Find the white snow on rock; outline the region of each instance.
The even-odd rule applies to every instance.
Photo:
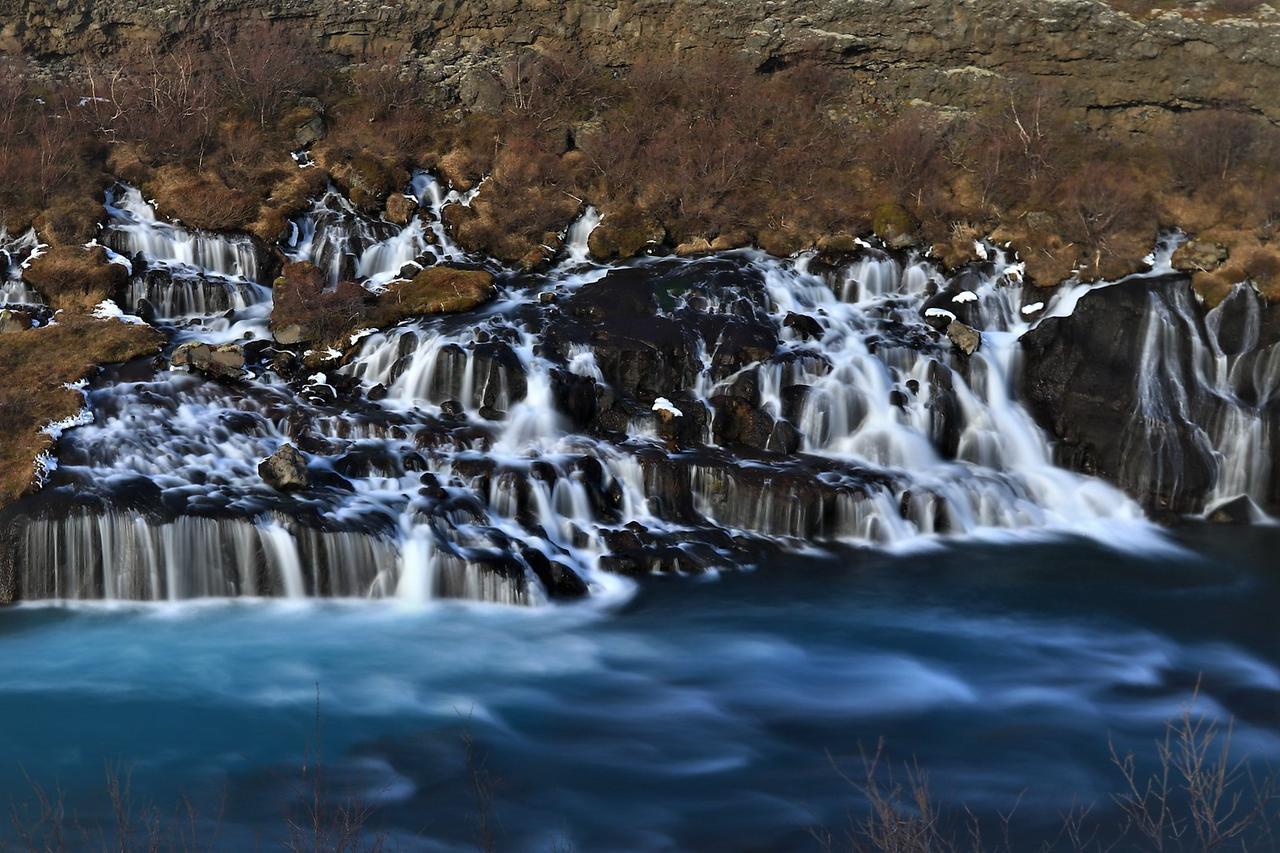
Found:
[[[666,412],[676,417],[682,417],[682,412],[676,407],[665,397],[658,397],[655,401],[651,409],[656,412]]]

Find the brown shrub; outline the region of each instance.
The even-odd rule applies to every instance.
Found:
[[[273,304],[270,325],[278,342],[289,344],[308,342],[327,344],[336,343],[364,320],[372,295],[358,284],[351,282],[340,282],[334,289],[327,289],[324,274],[309,261],[286,264],[273,286]]]
[[[231,101],[247,116],[264,129],[273,127],[288,106],[303,95],[318,96],[324,93],[328,84],[327,72],[330,63],[317,47],[286,23],[278,25],[268,21],[256,21],[230,32],[213,33],[213,39],[221,54],[224,91]]]
[[[191,227],[213,230],[244,230],[256,218],[259,200],[256,195],[230,186],[217,174],[212,172],[198,173],[184,166],[173,165],[160,168],[146,183],[147,192],[156,200],[157,209],[165,216],[176,219]]]
[[[127,280],[127,272],[122,266],[108,261],[105,249],[98,247],[87,249],[77,246],[60,246],[48,250],[33,261],[23,272],[23,278],[42,295],[51,306],[71,310],[85,310],[108,298],[112,298]]]
[[[1237,112],[1215,109],[1198,111],[1184,119],[1170,153],[1175,179],[1182,188],[1191,189],[1214,187],[1234,177],[1262,147],[1262,136],[1257,121]]]

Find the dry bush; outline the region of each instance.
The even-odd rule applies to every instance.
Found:
[[[432,136],[434,122],[425,98],[428,89],[409,68],[380,69],[366,68],[356,72],[352,81],[353,101],[347,111],[345,129],[363,124],[373,136],[380,137],[380,142],[392,156],[412,155],[427,146]]]
[[[85,69],[89,95],[82,109],[100,135],[110,143],[136,143],[153,162],[192,162],[201,166],[205,155],[215,144],[215,124],[222,101],[217,58],[191,44],[185,44],[165,51],[153,46],[129,55],[124,64],[115,67],[91,64]]]
[[[1063,223],[1067,236],[1093,252],[1110,252],[1109,241],[1119,232],[1142,220],[1148,208],[1148,196],[1141,187],[1138,176],[1130,166],[1104,161],[1091,161],[1077,168],[1063,183],[1061,188],[1065,217]]]
[[[300,35],[286,23],[278,25],[267,21],[258,21],[229,32],[214,32],[213,39],[221,55],[224,92],[240,110],[264,129],[273,127],[290,105],[302,96],[318,96],[324,93],[328,81],[326,73],[329,62],[313,43]]]
[[[665,222],[676,240],[765,223],[803,220],[808,228],[823,228],[850,206],[841,193],[840,173],[853,159],[839,126],[830,116],[831,84],[806,65],[761,77],[736,57],[712,56],[676,66],[640,63],[621,84],[616,106],[603,114],[579,142],[595,173],[595,194],[616,207],[633,202]]]
[[[16,60],[0,60],[0,221],[13,220],[12,225],[21,226],[60,193],[92,183],[94,172],[92,165],[93,144],[82,124],[76,120],[77,100],[70,89],[64,86],[51,87],[34,84],[30,67]]]
[[[1170,153],[1176,182],[1185,189],[1205,189],[1219,185],[1234,177],[1261,150],[1263,139],[1258,124],[1254,119],[1236,112],[1221,110],[1203,110],[1184,118],[1176,141]]]
[[[872,134],[868,149],[876,172],[888,186],[896,199],[920,205],[926,190],[940,183],[943,178],[943,130],[937,115],[925,109],[916,107],[904,111]]]
[[[335,342],[349,332],[365,315],[372,294],[354,282],[341,282],[332,289],[326,288],[324,274],[308,261],[285,264],[282,274],[274,283],[271,323],[273,330],[279,331],[293,325],[299,326],[304,340],[326,343]]]

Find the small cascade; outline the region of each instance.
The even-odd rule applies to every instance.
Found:
[[[580,266],[589,262],[588,240],[591,233],[599,224],[602,218],[595,206],[587,205],[566,232],[562,249],[564,266]]]
[[[157,320],[168,320],[219,315],[229,312],[240,312],[270,301],[270,291],[254,282],[216,278],[160,268],[147,270],[130,278],[126,298],[126,307],[136,314],[144,301],[151,306]]]
[[[228,236],[190,229],[158,219],[152,206],[145,201],[138,189],[124,185],[118,185],[108,192],[106,204],[109,220],[104,233],[104,243],[127,258],[141,253],[151,263],[167,267],[182,267],[228,277],[257,281],[259,273],[258,251],[248,236]]]
[[[1259,504],[1266,504],[1273,488],[1272,439],[1267,412],[1280,397],[1280,345],[1259,348],[1262,302],[1250,284],[1239,284],[1226,300],[1203,315],[1188,288],[1148,292],[1137,374],[1137,409],[1125,435],[1134,466],[1127,474],[1157,493],[1179,494],[1185,487],[1181,480],[1186,471],[1197,469],[1191,454],[1206,460],[1213,479],[1202,502],[1205,508],[1244,495]]]
[[[450,204],[461,204],[468,207],[479,190],[479,183],[466,193],[455,190],[446,190],[432,174],[420,170],[413,176],[410,193],[425,208],[429,211],[428,227],[434,238],[433,244],[443,260],[450,261],[465,260],[466,254],[452,239],[444,225],[443,208]]]
[[[43,305],[42,297],[22,280],[22,270],[39,249],[40,245],[35,229],[29,229],[21,235],[11,236],[0,225],[0,306],[13,305]]]

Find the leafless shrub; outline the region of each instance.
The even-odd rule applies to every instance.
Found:
[[[213,38],[222,55],[225,75],[224,84],[226,92],[241,109],[264,129],[273,125],[289,104],[301,96],[319,94],[324,84],[326,61],[313,44],[289,27],[276,25],[266,21],[258,21],[230,32],[214,32]]]
[[[1233,722],[1222,723],[1195,709],[1199,689],[1176,719],[1167,722],[1164,737],[1156,743],[1156,769],[1144,776],[1132,751],[1122,755],[1112,743],[1111,759],[1124,781],[1124,789],[1113,798],[1127,820],[1127,828],[1152,851],[1213,851],[1234,843],[1245,849],[1262,834],[1269,838],[1271,811],[1278,801],[1274,775],[1255,779],[1245,759],[1232,755]]]
[[[1257,121],[1238,112],[1223,110],[1203,110],[1186,118],[1171,153],[1175,172],[1175,179],[1186,188],[1212,187],[1228,180],[1257,152],[1262,143],[1262,136]]]

